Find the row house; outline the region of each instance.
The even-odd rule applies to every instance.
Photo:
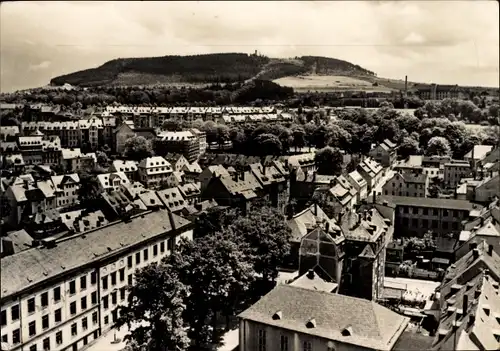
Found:
[[[60,138],[56,136],[52,136],[42,139],[42,148],[43,164],[52,166],[61,164],[62,147],[61,146]]]
[[[379,163],[384,167],[390,167],[396,162],[397,156],[397,145],[388,139],[385,139],[384,141],[373,148],[369,153],[372,158]]]
[[[393,350],[394,346],[405,330],[409,323],[409,319],[373,302],[343,295],[285,284],[280,284],[254,304],[239,315],[239,347],[240,351],[271,350],[380,350],[386,351]],[[377,322],[384,319],[384,323]]]
[[[399,237],[404,236],[416,236],[423,237],[424,234],[430,231],[439,236],[451,234],[458,235],[462,229],[462,222],[474,216],[474,213],[480,210],[482,206],[474,204],[468,201],[451,199],[443,199],[397,196],[382,196],[374,201],[377,203],[387,203],[395,206],[395,232]]]
[[[368,196],[367,183],[366,181],[357,170],[355,170],[351,172],[346,175],[348,180],[356,190],[357,192],[357,197],[356,202],[359,203]]]
[[[400,172],[394,174],[392,178],[387,181],[382,187],[382,191],[384,195],[398,196],[421,197],[427,197],[427,192],[429,181],[427,175],[419,173],[412,173],[400,171]]]
[[[171,164],[161,156],[156,156],[152,157],[149,157],[141,161],[138,166],[139,178],[142,183],[148,188],[159,188],[163,183],[167,183],[169,177],[173,171]]]
[[[82,146],[86,144],[93,150],[96,150],[102,143],[103,124],[102,119],[95,116],[85,120],[79,120],[79,127],[81,135],[81,140]]]
[[[37,165],[43,163],[43,134],[37,130],[36,132],[29,136],[22,136],[18,138],[18,147],[20,152],[23,156],[24,162],[28,165]]]
[[[313,153],[304,153],[306,154],[293,155],[288,157],[288,164],[290,168],[299,170],[299,168],[305,173],[314,171],[317,169],[315,161],[315,154]]]
[[[407,159],[397,162],[393,167],[395,171],[399,171],[413,173],[421,173],[427,175],[430,179],[435,178],[439,178],[443,179],[444,175],[444,165],[451,162],[451,158],[448,156],[432,156],[414,155],[410,155]]]
[[[369,194],[378,184],[383,175],[383,167],[379,163],[374,160],[370,158],[365,158],[359,164],[356,169],[367,182],[367,190]]]
[[[158,211],[133,218],[126,223],[122,222],[97,228],[75,236],[59,239],[48,238],[28,249],[2,258],[1,283],[1,340],[11,350],[80,350],[110,330],[118,318],[117,307],[126,303],[128,294],[126,286],[134,284],[134,274],[140,269],[153,262],[158,262],[172,252],[177,242],[183,238],[192,239],[192,223],[167,211]]]

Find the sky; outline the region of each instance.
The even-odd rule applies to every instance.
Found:
[[[377,73],[379,77],[402,79],[408,74],[408,81],[446,84],[499,86],[499,5],[497,1],[436,1],[288,1],[174,2],[29,1],[3,2],[0,6],[0,90],[4,92],[47,85],[52,77],[76,71],[99,66],[111,59],[129,57],[142,57],[227,52],[253,53],[255,49],[269,57],[291,57],[307,55],[323,56],[346,60]]]

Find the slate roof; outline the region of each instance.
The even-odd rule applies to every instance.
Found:
[[[291,218],[287,220],[287,224],[291,231],[291,236],[290,241],[300,243],[303,238],[316,227],[324,222],[328,222],[331,229],[340,229],[335,220],[329,218],[319,205],[313,204],[306,209],[296,214]],[[343,235],[340,237],[337,236],[335,242],[337,242],[341,239],[344,239]]]
[[[83,210],[77,210],[59,214],[62,222],[66,226],[68,230],[73,230],[78,233],[87,231],[95,229],[106,225],[109,223],[106,219],[104,215],[101,210],[86,213],[82,215]]]
[[[200,191],[201,184],[199,183],[188,183],[178,186],[178,188],[184,198],[195,197],[201,195],[201,189]]]
[[[262,187],[255,176],[250,172],[247,171],[243,173],[245,179],[238,178],[236,181],[233,176],[220,177],[220,181],[230,194],[235,195],[242,194],[246,198],[252,198],[257,196],[255,192],[262,189]]]
[[[18,231],[8,233],[6,237],[10,239],[13,245],[14,250],[14,254],[15,254],[28,249],[32,246],[33,238],[23,229]]]
[[[290,285],[295,287],[307,289],[317,291],[321,291],[330,293],[331,292],[338,287],[338,284],[324,279],[317,274],[316,273],[311,277],[306,273],[291,282]]]
[[[288,285],[279,285],[239,316],[240,318],[279,328],[283,328],[305,334],[313,335],[321,338],[378,350],[391,350],[398,337],[407,326],[409,319],[401,316],[394,312],[371,301],[342,295],[300,288]],[[315,321],[315,327],[309,328],[305,325],[313,318]],[[353,332],[350,336],[344,336],[342,332],[347,329]],[[281,318],[273,318],[274,313],[281,311]]]
[[[137,162],[128,160],[116,160],[112,162],[112,170],[116,172],[134,172],[138,170],[138,167]]]
[[[163,203],[170,211],[175,212],[182,210],[187,204],[180,191],[177,187],[173,187],[175,188],[170,188],[157,191],[157,194]]]
[[[354,211],[350,211],[343,216],[341,226],[347,240],[367,242],[373,243],[378,239],[383,232],[387,232],[389,227],[384,218],[376,208],[371,208],[366,214],[366,220],[364,217],[364,212],[356,213]],[[364,254],[370,254],[369,251]],[[357,226],[356,223],[360,223]]]
[[[149,157],[140,161],[139,166],[139,168],[145,169],[145,170],[148,175],[165,173],[167,172],[171,172],[172,170],[171,164],[162,157],[160,156],[156,156],[152,157]],[[161,169],[164,168],[163,170]]]
[[[61,240],[55,248],[33,248],[14,255],[2,258],[1,280],[1,299],[22,291],[44,281],[69,271],[116,254],[122,250],[136,245],[172,230],[172,224],[167,213],[163,211],[157,211],[141,216],[137,216],[127,223],[121,222],[86,233],[85,236],[81,235]],[[177,229],[188,226],[191,222],[181,217],[172,214],[174,224]]]

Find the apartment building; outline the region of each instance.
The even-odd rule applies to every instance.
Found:
[[[37,130],[29,136],[23,136],[18,138],[18,147],[20,152],[23,156],[24,161],[28,165],[37,165],[43,163],[43,133]]]
[[[335,214],[343,213],[352,209],[357,202],[357,191],[355,187],[342,175],[334,177],[330,184],[330,188],[326,191],[325,198],[328,204],[334,208]]]
[[[280,284],[253,305],[238,316],[240,320],[239,333],[239,351],[289,350],[294,351],[327,350],[393,350],[394,346],[409,323],[409,319],[371,301],[322,291],[317,291],[290,285]]]
[[[182,131],[178,132],[163,132],[159,133],[154,143],[155,154],[164,156],[169,153],[177,153],[181,154],[191,163],[196,161],[200,155],[200,140],[191,131]]]
[[[162,157],[160,156],[154,156],[142,160],[139,164],[139,178],[140,180],[146,188],[158,188],[163,183],[167,182],[170,175],[173,172],[171,164]]]
[[[102,145],[103,141],[103,128],[104,128],[102,119],[95,116],[91,117],[91,118],[83,120],[79,120],[79,126],[81,138],[81,146],[86,146],[93,150],[97,149],[99,145]]]
[[[253,175],[258,181],[262,187],[264,192],[268,194],[271,205],[275,207],[284,213],[286,204],[288,203],[290,193],[289,172],[285,167],[284,164],[278,161],[273,161],[270,165],[265,165],[258,163],[250,165],[250,170]]]
[[[462,178],[466,178],[471,177],[472,173],[471,167],[469,163],[464,161],[458,161],[452,160],[452,162],[444,164],[444,185],[450,188],[455,188],[460,182]]]
[[[385,195],[398,196],[421,197],[426,197],[429,182],[428,178],[426,174],[418,173],[401,172],[399,173],[395,173],[392,178],[387,181],[382,188],[382,193]]]
[[[397,196],[384,196],[376,199],[377,203],[386,203],[395,205],[395,235],[399,237],[404,236],[422,236],[429,231],[439,235],[443,235],[453,233],[458,234],[462,229],[462,221],[469,219],[473,211],[481,210],[482,206],[474,204],[468,201],[460,200]]]
[[[192,240],[192,224],[188,221],[167,211],[157,211],[132,218],[128,223],[121,222],[71,237],[57,240],[49,239],[32,243],[32,248],[2,258],[1,283],[1,340],[11,351],[26,350],[79,350],[110,329],[117,317],[116,306],[125,303],[127,297],[126,286],[133,283],[133,275],[137,270],[152,262],[157,262],[170,253],[182,236]]]

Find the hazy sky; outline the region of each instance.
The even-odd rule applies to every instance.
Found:
[[[37,2],[3,2],[0,8],[1,90],[6,91],[45,85],[55,76],[101,65],[108,60],[121,57],[137,57],[220,52],[252,52],[256,50],[270,57],[289,57],[307,55],[327,56],[346,60],[375,72],[381,77],[404,78],[405,73],[411,81],[451,84],[499,86],[499,6],[497,1],[362,1],[232,2]]]

